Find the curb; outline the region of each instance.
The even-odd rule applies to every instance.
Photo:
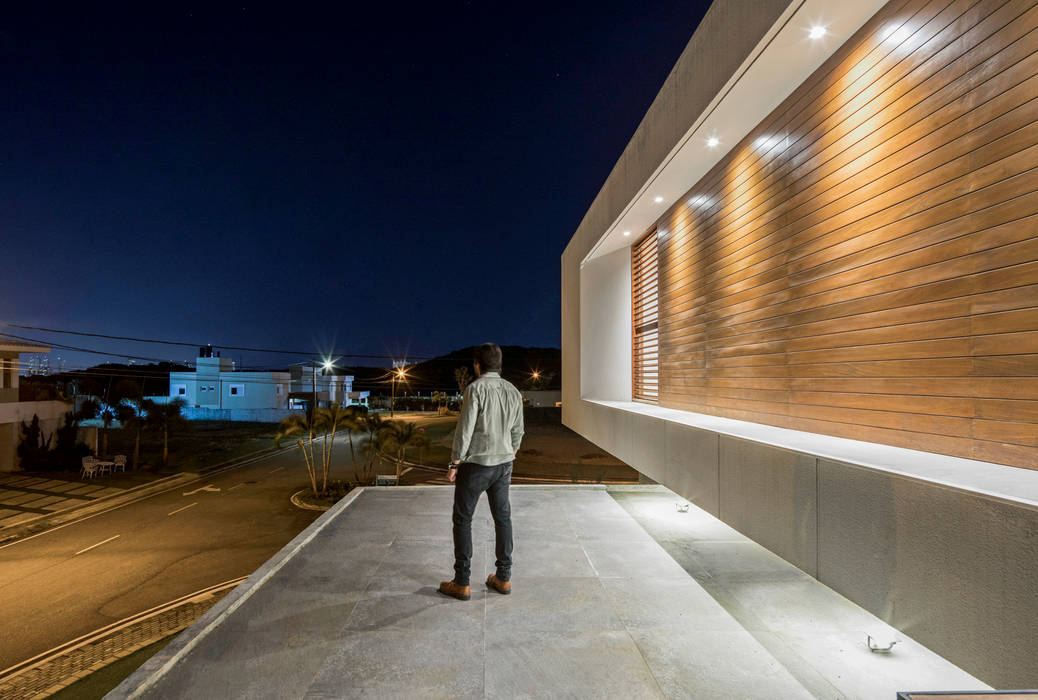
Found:
[[[301,509],[313,511],[328,511],[332,506],[320,506],[304,503],[298,498],[300,494],[304,493],[307,489],[305,488],[292,494],[290,499],[292,504],[296,507]]]
[[[217,603],[232,589],[248,577],[239,577],[198,591],[108,625],[0,672],[0,696],[13,699],[46,697],[105,667],[111,663],[151,644],[186,629]]]

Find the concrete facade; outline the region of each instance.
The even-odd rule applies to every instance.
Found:
[[[651,205],[657,191],[680,197],[717,161],[704,147],[688,154],[689,144],[705,134],[700,128],[726,109],[743,108],[729,123],[754,127],[885,3],[714,3],[562,254],[563,421],[567,426],[901,630],[998,688],[1038,686],[1038,539],[1038,472],[631,402],[631,329],[629,244],[654,221]],[[824,55],[799,55],[788,38],[824,16],[834,29]]]
[[[18,468],[17,446],[20,440],[20,427],[22,422],[29,423],[35,415],[39,417],[41,429],[45,437],[52,437],[62,422],[64,415],[72,409],[71,405],[60,401],[40,401],[38,402],[18,402],[0,403],[0,471],[12,471]]]

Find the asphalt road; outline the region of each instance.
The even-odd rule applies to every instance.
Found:
[[[250,574],[321,514],[296,508],[288,501],[291,494],[309,483],[298,450],[289,450],[170,491],[0,547],[0,670],[111,623],[214,584]],[[335,462],[341,465],[349,453],[349,446],[337,439]],[[332,472],[344,477],[348,467],[341,466]]]

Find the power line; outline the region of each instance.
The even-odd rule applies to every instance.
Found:
[[[262,348],[205,343],[194,343],[179,341],[153,339],[97,333],[39,327],[5,322],[0,322],[0,326],[44,332],[65,334],[113,340],[169,345],[198,348],[211,345],[222,350],[297,355],[312,357],[317,354],[312,350],[308,351]],[[341,357],[372,359],[400,359],[389,355],[367,354],[354,354],[334,352],[330,354]],[[435,358],[420,356],[416,356],[412,359],[427,360]]]

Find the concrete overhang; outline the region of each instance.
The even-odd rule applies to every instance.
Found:
[[[46,353],[52,349],[47,346],[31,343],[16,341],[12,341],[0,339],[0,352],[7,353]]]
[[[599,232],[589,232],[594,241],[580,263],[616,251],[641,237],[657,219],[704,176],[737,144],[821,65],[885,4],[887,0],[860,0],[856,2],[833,2],[829,0],[797,0],[789,5],[735,72],[688,128],[607,228]],[[658,109],[655,103],[631,140],[631,145],[652,139],[654,110]],[[608,179],[628,177],[632,174],[622,158]],[[760,147],[767,148],[782,140],[782,134],[776,134]],[[826,29],[823,37],[811,38],[811,29],[818,27]],[[707,206],[713,202],[697,200],[693,192],[691,205]],[[676,67],[666,83],[675,82],[680,71]],[[669,88],[666,84],[659,94],[664,95]],[[716,146],[709,146],[710,139],[717,139]],[[590,211],[584,222],[594,220]],[[592,208],[602,204],[597,199]],[[611,184],[608,180],[603,191]]]

